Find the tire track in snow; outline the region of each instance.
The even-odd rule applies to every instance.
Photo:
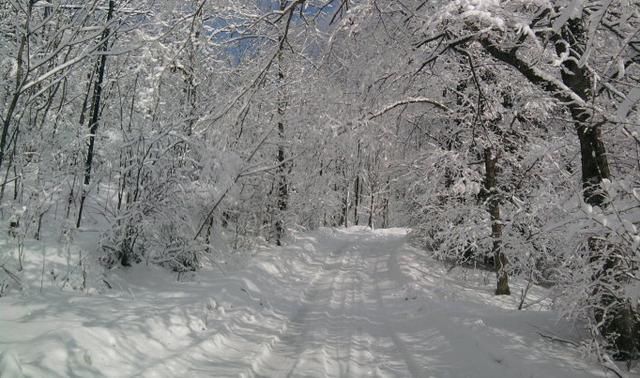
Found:
[[[386,265],[385,275],[388,280],[395,283],[396,285],[400,285],[404,283],[402,279],[396,274],[391,273],[399,273],[399,267],[395,259],[395,255],[401,244],[394,240],[393,248],[389,248],[388,257],[385,264],[384,260],[379,260],[375,262],[373,271],[370,276],[373,282],[377,304],[380,310],[380,314],[390,337],[396,347],[406,366],[408,371],[413,378],[422,378],[428,376],[414,359],[411,353],[406,345],[399,335],[394,331],[392,322],[390,320],[390,314],[384,302],[382,293],[377,276],[382,273],[380,269],[380,265]]]
[[[332,269],[326,269],[326,274],[338,273],[332,275],[331,282],[326,285],[327,289],[324,294],[329,294],[326,299],[321,301],[317,299],[317,294],[307,302],[305,316],[297,322],[294,323],[301,328],[300,333],[300,337],[289,342],[283,339],[283,344],[287,346],[295,346],[296,351],[294,355],[295,362],[286,374],[287,378],[297,377],[296,372],[305,368],[305,363],[311,360],[307,355],[315,352],[321,356],[322,365],[326,370],[327,364],[327,346],[324,341],[330,338],[331,333],[327,332],[318,351],[311,349],[315,340],[312,331],[323,330],[330,330],[332,321],[327,314],[316,319],[308,317],[309,313],[318,316],[323,314],[317,308],[327,308],[332,302],[336,294],[343,291],[338,289],[342,284],[342,278],[345,271],[345,264],[347,261],[347,254],[341,258],[339,263],[333,263],[326,265]],[[319,292],[325,284],[319,284],[314,288]],[[348,249],[341,248],[341,253],[348,253]]]
[[[364,373],[364,367],[372,365],[372,361],[366,359],[367,355],[363,350],[365,347],[362,341],[362,327],[359,326],[362,316],[362,309],[365,303],[363,292],[363,281],[359,269],[362,266],[361,255],[350,250],[348,254],[348,264],[343,269],[341,284],[339,291],[342,292],[341,311],[338,316],[340,318],[334,323],[339,324],[335,332],[337,342],[335,347],[338,348],[346,349],[346,355],[342,356],[338,354],[338,359],[339,370],[336,376],[343,377],[348,377],[370,375]]]
[[[248,372],[241,376],[259,378],[292,377],[294,372],[302,361],[306,346],[305,342],[308,337],[308,319],[311,309],[319,305],[318,301],[325,298],[317,299],[323,288],[329,288],[332,295],[338,275],[334,274],[336,270],[340,270],[344,264],[344,253],[352,243],[346,242],[337,249],[328,254],[324,261],[322,269],[314,278],[302,298],[302,305],[286,323],[277,339],[268,345],[252,365]],[[326,351],[323,346],[321,352],[324,358],[324,364],[326,367]],[[324,306],[326,308],[331,297],[328,297]],[[339,262],[331,261],[338,257]],[[277,367],[278,372],[272,370]]]
[[[354,261],[351,267],[351,303],[352,309],[346,325],[351,330],[350,337],[350,345],[355,347],[355,356],[349,360],[350,368],[346,376],[349,377],[352,371],[357,372],[359,376],[375,377],[379,377],[375,356],[370,352],[371,343],[367,341],[360,323],[362,319],[366,319],[364,312],[367,300],[365,292],[365,282],[367,282],[368,275],[362,271],[365,267],[365,262],[362,253],[357,253]],[[366,367],[370,367],[367,372]]]
[[[349,330],[342,324],[334,320],[332,324],[334,331],[330,332],[333,336],[332,342],[336,357],[335,361],[338,366],[339,375],[343,376],[349,372],[349,368],[348,361],[350,360],[351,350],[351,345],[343,340],[345,333],[349,339],[350,337]],[[338,275],[341,279],[337,281],[340,285],[340,287],[332,287],[332,297],[336,297],[336,294],[341,294],[339,300],[330,302],[339,304],[340,312],[342,314],[346,313],[347,302],[347,293],[344,289],[344,280],[345,269],[344,264],[347,260],[351,251],[347,251],[343,260],[343,267],[338,271]],[[345,322],[341,318],[341,323]],[[347,364],[344,361],[346,358]]]
[[[408,280],[401,272],[394,255],[404,240],[395,238],[381,244],[380,240],[366,235],[357,236],[329,255],[324,262],[323,269],[305,294],[302,305],[290,319],[281,334],[254,363],[249,373],[243,376],[260,378],[293,377],[335,377],[388,376],[389,372],[385,373],[379,369],[386,360],[401,367],[402,375],[417,378],[427,377],[422,368],[416,361],[406,343],[394,330],[392,315],[385,303],[383,290],[378,281],[382,279],[391,286],[383,289],[398,289]],[[375,336],[363,332],[362,321],[380,324]],[[390,350],[377,350],[371,342],[389,340],[394,347]]]

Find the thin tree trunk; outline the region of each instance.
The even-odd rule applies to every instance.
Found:
[[[110,30],[107,26],[102,34],[102,45],[100,49],[102,53],[100,56],[92,103],[92,111],[90,125],[89,143],[87,153],[85,165],[84,180],[84,184],[82,192],[76,227],[79,228],[81,224],[83,209],[91,179],[92,164],[94,156],[95,139],[100,120],[102,94],[104,77],[106,69],[108,42],[110,34]],[[115,0],[109,0],[109,6],[107,14],[106,23],[108,25],[112,19],[115,6]]]
[[[354,185],[354,224],[357,225],[359,224],[358,209],[358,208],[360,201],[360,179],[359,175],[356,175],[356,177]]]
[[[284,123],[286,103],[284,88],[284,81],[285,77],[283,69],[283,53],[281,45],[277,57],[278,70],[277,75],[278,95],[277,104],[278,124],[277,125],[279,141],[277,156],[278,167],[277,172],[277,206],[278,212],[275,224],[276,238],[276,244],[280,246],[284,237],[285,229],[285,222],[284,218],[288,203],[288,187],[286,175],[285,158],[285,127]],[[280,0],[280,10],[283,12],[288,2]],[[286,30],[283,36],[282,42],[286,37]]]
[[[500,213],[500,203],[497,191],[497,164],[498,156],[493,152],[491,148],[485,148],[484,154],[485,160],[485,189],[488,194],[487,205],[491,220],[491,233],[493,241],[492,253],[494,257],[494,261],[497,277],[497,287],[495,293],[497,295],[509,295],[510,291],[508,281],[508,275],[506,268],[508,261],[502,249],[502,236],[503,226]]]
[[[206,245],[206,253],[211,253],[211,240],[214,222],[214,217],[210,217],[209,222],[207,227],[205,243]]]
[[[389,220],[388,221],[389,213],[389,207],[390,183],[388,178],[385,185],[385,191],[383,199],[382,220],[382,228],[387,228]]]
[[[360,203],[361,191],[361,186],[359,171],[360,154],[361,150],[361,144],[359,140],[357,144],[356,165],[356,176],[354,186],[354,224],[357,225],[359,224],[358,209]]]
[[[24,80],[22,76],[24,62],[22,56],[27,42],[27,38],[25,35],[21,41],[17,56],[17,69],[15,90],[10,103],[7,109],[2,128],[2,132],[0,136],[0,168],[2,167],[5,157],[5,151],[7,147],[7,139],[11,122],[21,94],[21,90]],[[31,12],[32,3],[29,1],[29,16]]]
[[[370,199],[370,208],[368,222],[368,227],[372,229],[373,229],[373,225],[374,209],[374,202],[375,198],[373,190],[371,190]]]
[[[348,188],[348,184],[346,190],[343,200],[343,207],[342,216],[344,224],[344,227],[347,228],[348,226],[348,215],[349,201],[350,193]]]
[[[5,189],[9,179],[9,172],[13,167],[14,174],[14,178],[13,182],[14,186],[14,200],[17,200],[18,186],[20,183],[19,176],[18,178],[16,165],[14,163],[14,159],[16,155],[17,146],[19,133],[19,129],[16,129],[9,144],[13,143],[13,147],[12,152],[10,159],[6,168],[5,176],[2,184],[0,188],[0,204],[4,198]]]

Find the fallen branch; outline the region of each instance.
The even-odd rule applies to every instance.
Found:
[[[550,298],[547,296],[546,296],[529,303],[523,303],[521,310],[522,309],[526,309],[532,306],[540,303]]]
[[[607,369],[613,373],[619,378],[625,378],[625,376],[620,370],[615,363],[610,357],[608,354],[604,353],[600,356],[601,360],[601,366],[602,366]]]
[[[550,340],[553,341],[559,342],[571,345],[575,347],[579,347],[580,346],[577,342],[570,340],[562,338],[552,335],[548,335],[538,331],[538,334],[542,337]]]
[[[104,278],[103,277],[102,281],[106,286],[109,289],[113,289],[112,285]]]
[[[11,278],[22,288],[22,283],[20,279],[16,274],[12,272],[7,268],[6,268],[4,264],[2,265],[0,265],[0,269],[1,267],[5,273]]]

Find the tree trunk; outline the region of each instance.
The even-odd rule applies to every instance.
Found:
[[[343,198],[342,220],[346,229],[348,226],[348,216],[349,200],[350,192],[349,194],[348,184]]]
[[[359,224],[358,209],[359,204],[360,200],[360,179],[359,175],[357,175],[355,180],[354,187],[354,224],[357,225]]]
[[[283,69],[283,52],[281,46],[277,56],[277,77],[278,93],[277,106],[278,122],[277,127],[279,140],[277,156],[278,167],[277,172],[277,209],[278,213],[275,222],[276,242],[278,246],[282,245],[282,241],[285,231],[285,213],[287,209],[288,201],[288,188],[285,165],[285,127],[284,123],[286,103],[284,88],[284,81],[285,77]],[[284,11],[287,2],[281,0],[280,5],[280,10]],[[286,37],[286,33],[282,38],[282,42]]]
[[[100,55],[99,63],[97,69],[97,75],[92,102],[92,111],[89,129],[90,129],[89,138],[89,142],[85,164],[84,181],[76,226],[78,228],[80,227],[84,205],[86,199],[88,187],[91,181],[92,162],[94,157],[95,139],[100,119],[103,85],[104,77],[106,69],[106,61],[107,57],[106,53],[108,49],[108,42],[110,34],[110,29],[106,27],[102,34],[102,45],[100,50],[103,54]],[[115,6],[115,0],[109,0],[109,6],[107,14],[106,23],[108,25],[112,19]]]
[[[23,78],[24,65],[23,56],[25,48],[27,48],[27,36],[23,36],[21,40],[16,59],[16,80],[14,93],[3,120],[2,131],[0,135],[0,168],[2,168],[5,158],[6,149],[10,147],[7,144],[7,139],[14,112],[16,110],[26,76]],[[28,10],[28,15],[30,16],[33,3],[29,1]],[[29,30],[28,26],[29,20],[27,20],[26,30]],[[4,193],[4,182],[2,185],[2,190]],[[17,144],[17,140],[13,142]]]
[[[502,250],[502,236],[503,226],[500,213],[500,202],[497,190],[497,164],[498,156],[493,152],[491,148],[485,148],[484,154],[485,160],[485,189],[488,195],[487,204],[487,209],[490,215],[491,223],[491,233],[493,241],[492,251],[497,277],[497,287],[495,293],[497,295],[510,295],[510,290],[508,280],[508,275],[506,268],[508,261]]]
[[[388,228],[389,208],[390,184],[388,177],[385,184],[384,197],[383,195],[382,208],[382,228]]]
[[[374,210],[375,197],[374,195],[373,188],[371,188],[370,201],[370,208],[368,222],[368,227],[372,229],[373,229],[373,224]]]
[[[600,127],[586,125],[583,123],[576,122],[576,129],[580,143],[581,157],[581,166],[583,193],[584,201],[592,206],[596,206],[601,207],[606,206],[607,197],[601,186],[603,179],[608,179],[610,175],[609,167]]]
[[[359,164],[360,160],[361,144],[359,140],[357,144],[356,163],[356,167],[355,171],[356,175],[354,186],[354,225],[359,225],[358,207],[359,207],[361,200],[360,201],[361,195],[361,182],[359,172]]]
[[[14,189],[14,202],[17,198],[18,194],[18,188],[20,184],[20,179],[17,173],[16,163],[14,165],[14,159],[16,155],[18,142],[19,133],[20,129],[18,127],[14,133],[9,144],[13,143],[12,153],[8,162],[3,182],[0,188],[0,204],[4,198],[4,196],[6,185],[9,181],[9,173],[11,169],[13,169],[14,175],[13,183]]]
[[[637,336],[640,332],[640,317],[627,298],[617,296],[610,288],[621,288],[625,277],[615,272],[623,263],[618,253],[612,253],[610,245],[593,237],[589,240],[590,262],[601,264],[601,269],[593,279],[598,281],[594,289],[593,296],[599,298],[598,307],[594,312],[594,317],[600,325],[600,331],[610,343],[614,352],[613,357],[620,360],[630,360],[636,358],[640,347],[640,340]],[[600,124],[594,124],[589,110],[572,103],[569,108],[580,143],[583,196],[585,203],[602,208],[607,206],[607,194],[602,187],[603,179],[610,179],[610,170],[602,135]],[[563,83],[589,104],[593,99],[591,73],[585,65],[579,65],[588,37],[583,25],[584,20],[577,18],[568,20],[560,36],[556,36],[556,50],[559,55],[569,53],[570,59],[565,59],[562,65],[561,75]],[[608,312],[602,312],[601,308],[607,308]]]
[[[593,124],[590,110],[580,106],[574,102],[569,104],[569,108],[580,143],[583,195],[585,202],[593,206],[604,206],[607,197],[600,187],[603,180],[610,178],[610,173],[608,161],[600,127],[598,124]],[[554,42],[558,55],[569,54],[570,58],[563,60],[561,74],[563,83],[587,103],[591,102],[593,97],[591,92],[592,82],[591,74],[585,64],[579,65],[586,42],[587,35],[583,27],[583,20],[579,18],[568,20],[560,35],[556,35]]]

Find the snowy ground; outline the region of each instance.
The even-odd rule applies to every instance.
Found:
[[[111,291],[83,293],[46,287],[41,293],[33,287],[0,299],[0,376],[4,378],[20,372],[31,377],[355,377],[604,377],[608,373],[593,362],[588,362],[570,345],[540,337],[540,333],[575,340],[577,332],[544,308],[544,289],[535,289],[528,302],[541,302],[524,312],[516,310],[518,297],[493,297],[493,278],[483,282],[481,273],[458,269],[450,272],[408,245],[404,229],[373,231],[361,228],[344,230],[324,230],[296,236],[286,248],[259,249],[246,267],[222,273],[214,268],[199,273],[188,282],[176,282],[167,272],[142,265],[104,277],[114,287]],[[37,259],[33,259],[31,268],[34,282],[39,282]],[[55,250],[47,253],[55,258]]]

